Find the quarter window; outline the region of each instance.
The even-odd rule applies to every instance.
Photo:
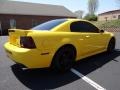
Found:
[[[78,22],[73,22],[70,26],[71,31],[74,32],[89,32],[98,33],[99,31],[99,29],[95,26],[88,22],[82,21],[76,21]]]
[[[65,22],[67,20],[65,19],[55,19],[57,20],[52,20],[41,24],[37,26],[32,28],[32,30],[50,30],[55,27]]]

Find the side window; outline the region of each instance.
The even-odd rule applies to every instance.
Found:
[[[98,33],[99,31],[99,29],[90,23],[89,22],[81,21],[76,21],[78,22],[73,22],[70,26],[71,32],[87,32]]]
[[[14,19],[10,19],[10,28],[16,28],[16,20]]]

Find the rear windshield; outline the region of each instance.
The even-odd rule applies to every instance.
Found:
[[[55,27],[61,24],[62,23],[63,23],[68,20],[64,19],[55,19],[57,20],[52,20],[41,24],[32,28],[32,30],[50,30]]]

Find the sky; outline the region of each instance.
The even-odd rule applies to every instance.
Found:
[[[88,4],[88,0],[12,0],[14,1],[18,1],[31,2],[36,3],[47,4],[60,5],[64,6],[73,12],[78,11],[76,10],[80,10],[84,11],[84,13],[85,15],[88,11],[88,6],[87,8]],[[119,8],[117,1],[118,0],[99,0],[99,4],[98,11],[97,10],[96,14],[99,14],[107,11],[119,9],[118,6]]]

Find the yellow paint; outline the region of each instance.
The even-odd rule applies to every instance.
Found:
[[[74,32],[70,32],[70,24],[75,21],[79,21],[79,19],[69,19],[66,22],[54,28],[50,31],[44,31],[30,30],[24,31],[26,30],[15,29],[14,28],[15,32],[10,32],[9,35],[9,41],[5,43],[4,47],[6,51],[8,56],[13,60],[18,63],[20,63],[24,65],[29,68],[41,68],[48,67],[50,66],[55,53],[56,53],[58,49],[64,45],[69,44],[73,45],[76,49],[77,53],[76,60],[81,60],[79,59],[85,58],[89,56],[103,52],[107,50],[107,47],[110,39],[114,36],[113,34],[109,32],[99,33],[88,33]],[[21,48],[20,45],[20,36],[31,36],[33,39],[35,43],[36,47],[35,49],[31,49]],[[40,55],[43,53],[50,53],[45,55]],[[80,21],[82,21],[81,19]],[[87,20],[86,22],[88,22]]]

